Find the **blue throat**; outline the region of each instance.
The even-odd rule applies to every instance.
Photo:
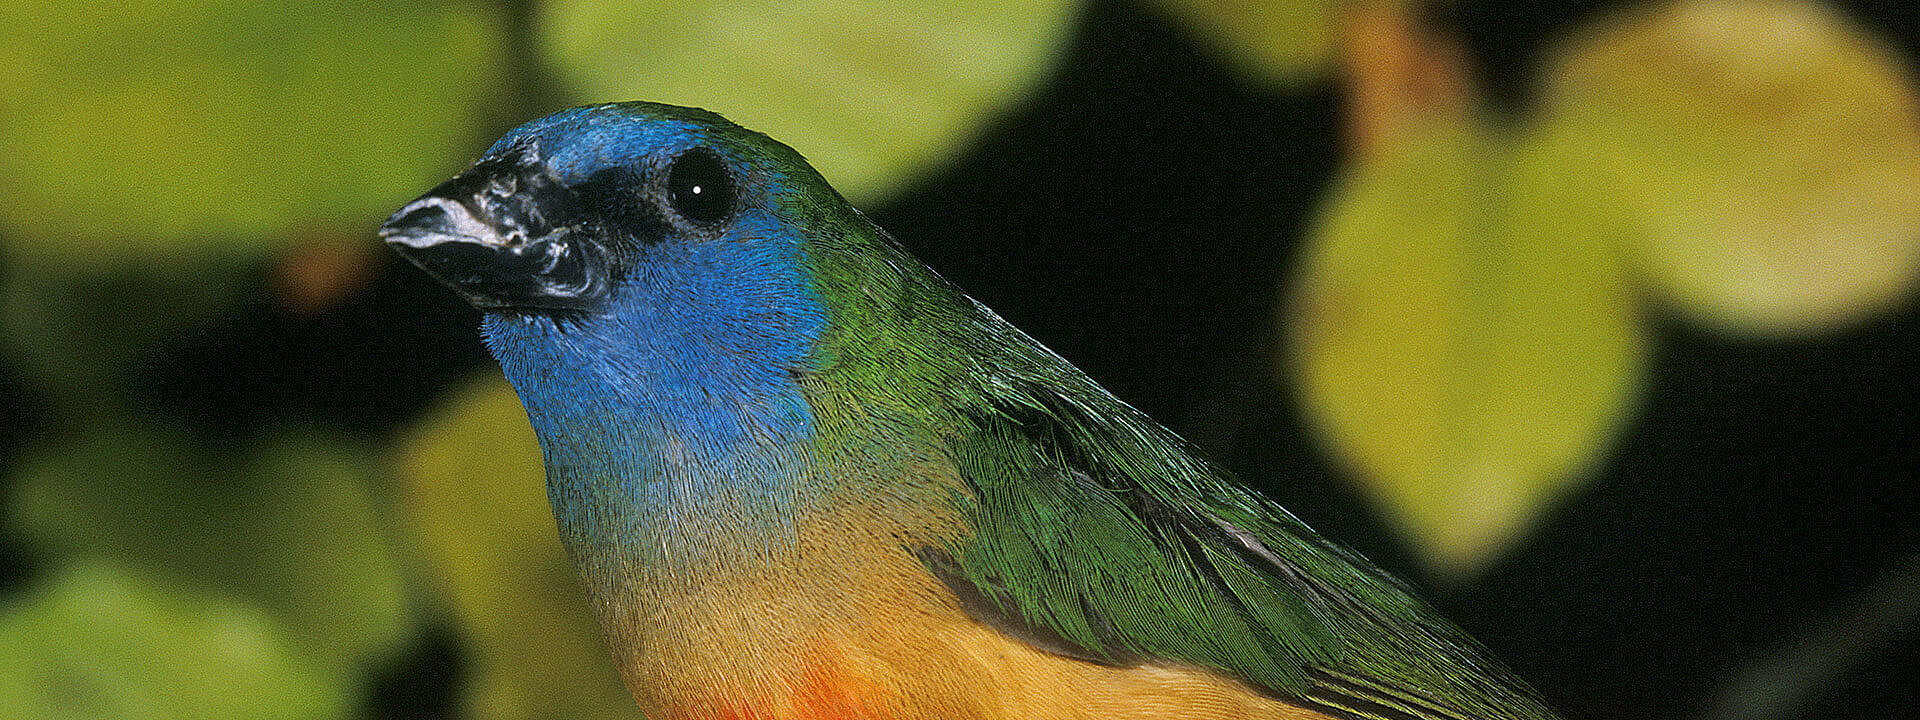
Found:
[[[488,345],[523,401],[545,457],[549,496],[565,544],[590,583],[642,567],[668,570],[743,558],[714,557],[752,552],[791,535],[795,510],[812,494],[807,479],[814,420],[793,376],[807,367],[826,315],[802,268],[798,238],[752,230],[690,247],[652,248],[614,293],[606,310],[576,317],[513,313],[490,313],[482,324]]]

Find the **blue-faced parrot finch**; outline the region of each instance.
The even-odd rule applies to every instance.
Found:
[[[625,681],[648,718],[682,720],[747,719],[1341,718],[1351,720],[1540,720],[1555,717],[1537,695],[1392,578],[1229,477],[1172,434],[924,266],[849,204],[791,148],[702,110],[635,102],[569,109],[512,130],[467,170],[399,210],[380,231],[394,248],[484,312],[484,339],[521,398],[543,454],[552,509]]]

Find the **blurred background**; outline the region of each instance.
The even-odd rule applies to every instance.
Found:
[[[373,230],[390,211],[461,168],[512,125],[569,105],[635,98],[702,106],[787,142],[931,265],[1321,529],[1409,579],[1574,719],[1912,717],[1920,679],[1920,311],[1913,288],[1920,265],[1920,21],[1903,1],[974,0],[970,2],[429,2],[165,0],[112,4],[0,1],[0,718],[633,718],[558,548],[526,419],[476,336],[477,314],[377,243]]]

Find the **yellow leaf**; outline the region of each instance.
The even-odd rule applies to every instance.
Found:
[[[1604,179],[1615,202],[1643,231],[1635,248],[1639,264],[1658,289],[1691,315],[1722,330],[1753,334],[1818,332],[1858,322],[1909,298],[1920,269],[1920,99],[1906,59],[1824,4],[1776,0],[1695,0],[1666,4],[1608,18],[1564,47],[1546,73],[1545,124],[1589,171]]]
[[[1286,314],[1291,353],[1285,369],[1324,441],[1438,570],[1457,576],[1471,573],[1517,538],[1540,512],[1583,479],[1589,464],[1608,445],[1641,380],[1645,344],[1613,230],[1619,224],[1581,201],[1579,179],[1563,172],[1551,148],[1528,140],[1518,144],[1463,121],[1440,124],[1348,177],[1321,212]]]
[[[1191,26],[1200,39],[1226,58],[1249,79],[1271,86],[1286,87],[1324,75],[1331,67],[1336,22],[1341,3],[1334,0],[1157,0],[1157,4]]]
[[[1074,0],[999,0],[959,3],[912,0],[905,2],[784,3],[767,0],[707,0],[700,2],[556,0],[542,4],[542,47],[584,101],[646,100],[704,107],[794,146],[841,191],[857,203],[875,200],[925,168],[946,160],[1032,86],[1053,60],[1080,7]]]
[[[400,449],[399,466],[404,486],[402,509],[411,533],[423,549],[474,652],[474,671],[465,700],[468,716],[488,720],[635,717],[639,710],[620,682],[582,590],[560,544],[546,498],[543,465],[525,414],[511,387],[495,375],[460,388],[407,435]]]
[[[252,256],[266,249],[271,235],[309,220],[350,218],[367,225],[465,160],[480,129],[481,111],[498,86],[502,62],[497,19],[475,4],[328,0],[310,3],[265,4],[238,0],[155,0],[111,5],[5,0],[0,1],[1,57],[12,64],[0,76],[0,196],[0,240],[9,251],[92,262],[155,263],[204,250]]]

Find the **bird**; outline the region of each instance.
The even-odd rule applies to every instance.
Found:
[[[846,200],[794,149],[702,109],[625,101],[567,109],[512,129],[467,169],[396,211],[378,232],[386,244],[480,310],[482,338],[521,400],[543,457],[549,501],[563,542],[623,679],[645,717],[661,720],[1130,719],[1546,720],[1557,717],[1538,694],[1390,574],[1312,529],[927,267]]]

